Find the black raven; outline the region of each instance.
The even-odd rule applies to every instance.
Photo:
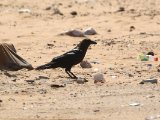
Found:
[[[85,39],[81,41],[75,48],[68,52],[67,52],[60,56],[53,58],[52,61],[44,65],[42,65],[36,68],[36,70],[39,70],[52,68],[56,68],[58,67],[65,68],[65,72],[72,78],[78,78],[71,72],[71,68],[75,65],[81,62],[85,56],[86,52],[88,48],[91,44],[97,44],[96,42],[89,39]]]

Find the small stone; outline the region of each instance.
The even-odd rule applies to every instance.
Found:
[[[151,64],[147,64],[148,71],[149,70],[151,69],[153,65]]]
[[[86,35],[93,35],[97,34],[96,30],[91,27],[86,29],[85,28],[84,33]]]
[[[54,44],[52,44],[48,43],[47,46],[47,47],[51,48],[54,47]]]
[[[55,84],[51,84],[50,87],[52,88],[56,88],[65,87],[67,85],[61,85]]]
[[[100,112],[100,110],[93,110],[93,112]]]
[[[114,79],[118,76],[114,75],[110,77],[114,78],[112,79]]]
[[[92,68],[92,65],[87,61],[82,61],[80,64],[81,67],[84,68]]]
[[[132,13],[135,12],[135,9],[130,9],[130,10]]]
[[[125,11],[125,8],[123,7],[119,7],[119,10],[118,8],[117,12],[121,12]]]
[[[49,79],[49,77],[45,76],[40,76],[37,78],[42,79]]]
[[[107,32],[111,32],[111,29],[108,29]]]
[[[53,8],[50,6],[45,9],[46,10],[51,10]]]
[[[155,68],[157,68],[157,72],[160,72],[160,65],[159,65]]]
[[[89,81],[84,78],[78,77],[76,81],[78,84],[85,84],[83,83],[87,82]]]
[[[134,75],[130,74],[127,75],[130,77],[134,77]]]
[[[11,81],[16,82],[16,78],[12,78],[14,79],[11,79]]]
[[[101,73],[96,73],[93,75],[94,83],[98,83],[99,82],[104,83],[105,82],[104,75]]]
[[[130,32],[131,32],[136,29],[135,28],[134,26],[130,26]]]
[[[53,14],[56,14],[63,15],[63,14],[59,9],[55,7],[54,9],[53,7]]]
[[[77,12],[76,11],[72,11],[70,14],[74,16],[78,15],[77,14]]]
[[[98,68],[94,68],[93,71],[94,72],[99,72],[99,69]]]
[[[79,30],[73,29],[68,31],[67,31],[63,33],[60,33],[60,35],[68,35],[74,37],[84,37],[85,36],[84,33]]]
[[[91,63],[96,64],[100,64],[100,61],[96,60],[92,60],[94,61],[91,61]]]
[[[31,13],[31,10],[29,9],[21,9],[17,11],[20,13]]]
[[[36,92],[39,92],[41,94],[46,94],[47,92],[47,90],[45,89],[41,89]]]
[[[138,102],[134,102],[129,104],[131,106],[138,106],[142,105]]]
[[[140,32],[141,35],[148,34],[145,32]]]
[[[148,80],[144,80],[139,83],[139,84],[143,84],[148,83],[157,84],[158,82],[158,80],[156,79],[146,79]]]
[[[35,81],[36,80],[24,80],[29,84],[33,84]]]

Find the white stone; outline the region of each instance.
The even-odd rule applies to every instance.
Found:
[[[63,35],[64,35],[64,34],[75,37],[84,37],[84,33],[78,30],[72,29],[74,30],[70,30],[60,34]]]
[[[90,28],[88,28],[84,30],[84,34],[87,35],[94,35],[98,33],[94,30],[96,29]]]
[[[101,73],[96,73],[93,75],[94,83],[100,82],[104,83],[105,81],[104,75]]]
[[[134,102],[129,104],[131,106],[140,106],[142,105],[138,102]]]
[[[31,10],[29,9],[21,9],[17,11],[20,13],[31,13]]]

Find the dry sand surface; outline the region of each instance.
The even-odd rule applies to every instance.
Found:
[[[81,29],[93,27],[99,34],[87,36],[89,38],[96,41],[99,44],[91,46],[84,59],[92,63],[92,68],[87,69],[83,69],[78,65],[74,66],[72,70],[77,76],[86,78],[88,82],[81,84],[71,81],[63,69],[59,68],[40,71],[33,70],[29,71],[25,69],[17,71],[1,71],[0,86],[0,120],[33,120],[37,119],[42,120],[69,120],[129,120],[156,120],[160,119],[157,115],[160,115],[160,84],[139,84],[143,79],[153,78],[160,79],[160,73],[158,73],[156,67],[160,62],[144,62],[136,59],[140,53],[153,50],[158,58],[160,55],[160,0],[0,0],[0,43],[13,43],[17,50],[18,54],[24,58],[35,67],[48,62],[54,57],[63,53],[71,49],[85,37],[71,37],[65,35],[61,36],[57,34],[70,29]],[[93,77],[95,67],[104,73],[106,82],[102,83],[94,84]],[[61,85],[66,84],[66,87],[52,88],[51,84],[56,84]],[[34,84],[28,84],[25,80],[35,80]],[[78,15],[72,16],[71,11],[76,11]],[[148,69],[146,64],[152,64],[152,68]],[[151,116],[156,116],[151,119],[147,118]],[[139,104],[134,106],[134,102]],[[20,11],[26,9],[26,12]],[[97,61],[93,64],[92,61]]]

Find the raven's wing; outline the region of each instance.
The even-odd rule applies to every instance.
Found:
[[[54,63],[59,63],[61,67],[62,66],[66,66],[68,65],[66,64],[71,65],[73,64],[73,65],[78,63],[82,60],[79,60],[83,57],[81,57],[83,52],[81,52],[83,51],[78,49],[74,49],[70,51],[63,54],[63,55],[53,58],[51,62]]]
[[[70,50],[72,51],[67,52],[64,54],[60,56],[53,58],[52,61],[44,65],[39,66],[35,69],[39,70],[42,69],[57,68],[57,67],[68,68],[72,67],[74,65],[78,64],[83,58],[83,51],[75,48],[76,49]]]

